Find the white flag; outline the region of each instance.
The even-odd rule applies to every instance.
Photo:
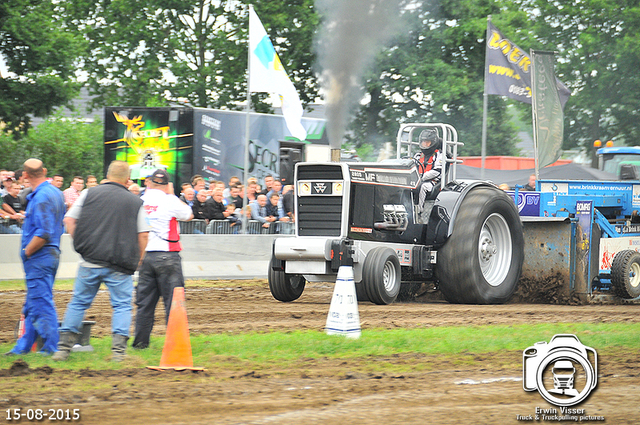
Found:
[[[250,63],[249,92],[264,92],[275,93],[281,96],[282,102],[282,111],[288,128],[292,135],[301,140],[305,140],[307,133],[301,123],[303,108],[296,90],[293,84],[288,77],[274,48],[263,26],[254,10],[250,6],[249,33],[249,59]]]

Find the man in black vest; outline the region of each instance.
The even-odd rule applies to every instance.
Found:
[[[127,190],[125,185],[129,177],[129,168],[127,163],[122,161],[113,161],[110,165],[107,174],[108,181],[98,186],[83,191],[78,199],[67,212],[64,220],[68,233],[74,238],[74,248],[82,257],[75,282],[73,296],[68,305],[60,331],[60,339],[57,351],[52,358],[57,361],[67,360],[71,349],[80,338],[82,321],[86,310],[90,307],[100,286],[103,281],[109,290],[113,308],[112,327],[112,361],[122,361],[125,355],[131,320],[133,285],[132,277],[140,263],[146,247],[150,228],[146,221],[146,214],[143,208],[141,199]]]

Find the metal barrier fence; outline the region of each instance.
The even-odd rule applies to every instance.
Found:
[[[242,230],[242,223],[238,222],[237,224],[227,220],[211,220],[208,224],[203,220],[196,219],[186,222],[180,222],[180,234],[250,234],[254,235],[263,234],[295,234],[295,224],[291,222],[278,222],[272,223],[265,229],[259,221],[253,220],[248,220],[246,232]]]
[[[0,218],[0,234],[21,234],[22,232],[21,225],[22,227],[22,222],[16,220]]]
[[[233,224],[230,220],[211,220],[208,224],[203,220],[195,219],[187,222],[179,222],[181,234],[250,234],[254,235],[263,234],[295,234],[295,224],[292,222],[275,222],[265,229],[259,221],[251,220],[247,221],[247,232],[242,231],[242,223]],[[22,234],[21,223],[15,220],[4,219],[0,218],[0,234]]]

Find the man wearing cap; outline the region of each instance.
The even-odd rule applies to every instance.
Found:
[[[68,305],[60,331],[60,340],[58,344],[58,352],[51,358],[55,361],[63,361],[67,359],[72,348],[79,341],[82,331],[82,322],[85,312],[91,305],[102,283],[108,288],[113,309],[112,324],[112,361],[122,361],[125,356],[131,321],[133,286],[132,276],[138,268],[145,250],[150,228],[147,222],[141,199],[127,190],[125,186],[130,174],[129,165],[123,161],[113,161],[109,166],[105,183],[82,192],[66,214],[64,221],[68,232],[73,238],[74,248],[82,257],[75,281],[72,298]]]
[[[192,209],[175,195],[169,181],[169,176],[165,170],[157,169],[150,177],[148,187],[143,197],[144,206],[151,229],[144,259],[140,268],[136,297],[137,310],[133,347],[141,350],[149,346],[150,336],[153,326],[155,309],[160,296],[162,296],[165,308],[165,318],[168,322],[174,288],[184,286],[180,255],[181,247],[178,221],[188,221],[193,218]]]

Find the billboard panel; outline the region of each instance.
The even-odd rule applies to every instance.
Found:
[[[199,108],[180,107],[170,108],[135,107],[106,107],[105,113],[104,151],[105,171],[110,162],[117,159],[130,163],[132,180],[141,180],[158,168],[167,169],[178,192],[182,183],[189,182],[192,175],[199,174],[209,181],[216,180],[228,181],[230,177],[237,176],[243,179],[244,169],[246,113]],[[307,118],[301,121],[307,132],[307,140],[299,141],[291,136],[282,116],[252,113],[250,119],[249,175],[258,178],[261,184],[268,173],[278,178],[280,170],[280,143],[292,140],[303,144],[328,145],[324,120]]]
[[[104,153],[105,163],[105,173],[109,163],[114,160],[121,160],[129,163],[132,180],[138,181],[142,180],[156,169],[161,168],[167,170],[172,180],[179,189],[180,182],[189,181],[193,166],[193,111],[189,108],[147,108],[107,107],[105,111]]]
[[[240,112],[194,108],[194,138],[195,142],[194,171],[206,178],[227,182],[231,176],[237,176],[243,179],[244,169],[246,113]],[[279,115],[257,114],[252,113],[250,117],[249,132],[249,175],[257,178],[260,183],[264,182],[264,177],[269,174],[279,178],[280,168],[280,143],[289,140],[299,140],[291,137],[283,117]],[[324,120],[312,119],[303,119],[302,123],[308,133],[307,140],[303,143],[328,144],[324,130]]]

